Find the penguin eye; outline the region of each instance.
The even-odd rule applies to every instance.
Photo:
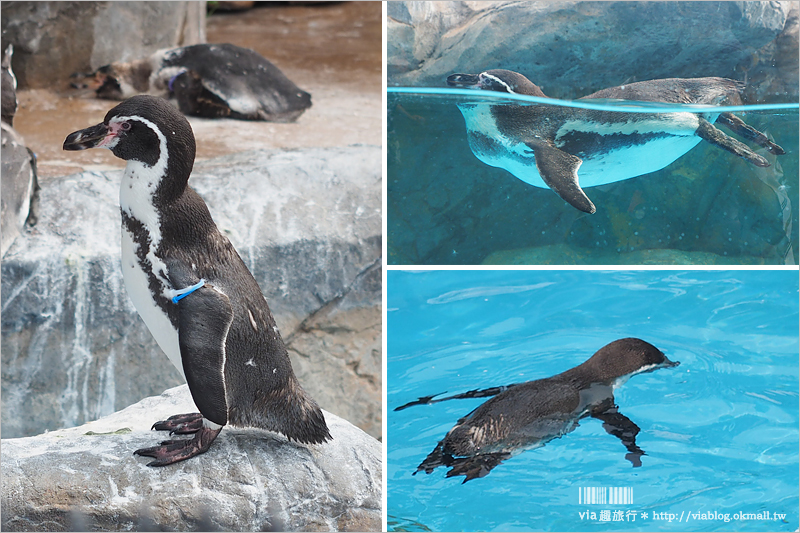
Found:
[[[121,122],[120,125],[121,130],[126,131],[130,130],[131,128],[131,124],[127,122]]]

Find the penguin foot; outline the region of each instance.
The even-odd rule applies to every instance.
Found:
[[[162,431],[170,431],[170,435],[175,434],[190,434],[199,431],[203,426],[203,415],[200,413],[189,413],[171,416],[166,421],[159,421],[154,424],[151,429]]]
[[[206,427],[202,427],[194,433],[194,437],[189,439],[164,441],[158,446],[136,450],[134,455],[147,456],[156,459],[147,464],[147,466],[164,466],[188,459],[206,452],[212,443],[221,431],[222,428],[216,429],[211,429]]]

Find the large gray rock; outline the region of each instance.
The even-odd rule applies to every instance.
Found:
[[[12,65],[22,88],[35,88],[65,85],[72,73],[91,71],[115,61],[127,61],[146,56],[159,49],[205,42],[205,2],[182,1],[174,2],[63,2],[57,1],[37,2],[24,1],[20,2],[2,2],[2,40],[3,48],[10,43],[16,47]]]
[[[205,455],[159,469],[145,466],[149,459],[132,455],[134,450],[154,445],[167,434],[149,430],[153,422],[173,414],[196,411],[186,385],[169,390],[159,397],[151,397],[110,416],[76,428],[60,430],[33,437],[3,440],[2,530],[8,531],[97,530],[120,531],[140,530],[309,531],[377,531],[381,530],[382,444],[345,421],[327,412],[325,418],[334,439],[325,444],[309,446],[293,443],[278,434],[255,429],[225,429]]]
[[[229,237],[265,293],[289,349],[295,371],[304,388],[326,409],[344,417],[374,436],[381,436],[381,149],[377,146],[353,146],[340,148],[246,152],[197,164],[190,183],[204,197],[218,226]],[[36,435],[44,430],[74,426],[110,413],[182,382],[138,316],[124,289],[119,263],[120,229],[118,198],[120,172],[88,173],[50,179],[41,196],[40,223],[17,239],[2,262],[2,438]]]
[[[388,7],[387,34],[388,85],[443,86],[446,76],[454,72],[478,72],[492,68],[504,68],[521,72],[543,88],[547,96],[571,99],[608,87],[628,82],[671,77],[723,76],[738,79],[758,79],[753,88],[761,99],[783,101],[797,98],[797,17],[788,15],[794,7],[792,2],[481,2],[459,1],[455,2],[391,2]],[[784,76],[769,66],[777,64],[794,64]],[[765,83],[771,88],[758,88]]]

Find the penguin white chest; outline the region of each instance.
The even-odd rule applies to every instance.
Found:
[[[120,205],[123,216],[123,223],[121,235],[121,257],[123,277],[129,297],[154,338],[173,364],[184,377],[177,330],[172,324],[167,314],[156,302],[157,294],[168,299],[172,288],[168,278],[168,268],[157,252],[162,237],[159,214],[153,202],[155,192],[166,168],[166,157],[164,157],[163,170],[159,164],[150,167],[137,161],[129,161],[124,172],[120,192]],[[157,293],[152,292],[151,279],[157,280]],[[130,221],[126,225],[125,218]]]

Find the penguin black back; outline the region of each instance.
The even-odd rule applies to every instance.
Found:
[[[653,345],[637,338],[623,338],[610,343],[599,350],[585,362],[553,377],[507,386],[475,391],[438,400],[494,396],[459,420],[416,470],[431,473],[439,466],[450,467],[446,477],[465,475],[464,482],[486,475],[503,461],[527,449],[536,448],[575,429],[580,419],[590,416],[604,422],[604,429],[621,440],[628,452],[625,457],[635,466],[641,466],[640,457],[645,454],[636,444],[635,438],[639,431],[639,427],[618,411],[613,394],[614,388],[633,375],[679,364],[671,361]],[[435,403],[427,397],[425,403]]]

